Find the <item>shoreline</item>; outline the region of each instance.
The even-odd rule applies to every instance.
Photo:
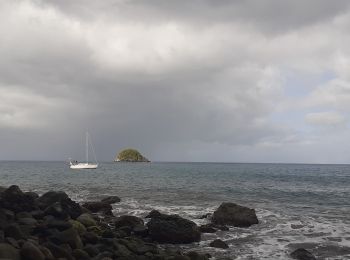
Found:
[[[129,215],[113,216],[111,204],[117,207],[120,202],[120,198],[116,196],[110,196],[98,201],[87,201],[78,203],[70,199],[64,191],[49,191],[40,196],[33,192],[22,192],[18,186],[13,185],[8,188],[0,188],[0,258],[19,259],[56,259],[60,258],[73,259],[126,259],[185,260],[227,259],[234,259],[234,257],[212,258],[212,254],[199,251],[194,245],[199,244],[204,233],[228,232],[229,227],[248,228],[252,225],[260,225],[254,210],[232,203],[222,203],[214,213],[204,212],[202,218],[210,219],[209,223],[199,226],[192,221],[185,219],[180,216],[163,214],[156,210],[152,210],[144,219]],[[216,239],[209,243],[213,251],[218,250],[223,251],[230,247],[224,241]],[[311,254],[307,251],[300,253]],[[33,254],[29,258],[28,254]]]

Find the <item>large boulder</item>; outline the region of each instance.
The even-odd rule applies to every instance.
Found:
[[[316,259],[310,252],[303,248],[300,248],[296,250],[291,253],[291,257],[294,259],[301,260],[316,260]]]
[[[84,225],[85,227],[96,226],[97,224],[93,217],[88,213],[84,213],[80,215],[77,219],[77,221]]]
[[[69,216],[70,217],[74,219],[75,219],[80,215],[82,214],[82,209],[79,204],[71,200],[65,192],[63,192],[49,191],[37,199],[37,202],[40,208],[44,210],[48,214],[54,214],[54,216],[65,218]]]
[[[20,253],[17,249],[10,245],[5,243],[0,243],[0,259],[4,259],[19,260],[21,259],[20,254]]]
[[[115,222],[115,226],[116,228],[125,227],[135,228],[137,226],[143,226],[144,224],[143,220],[142,219],[135,216],[132,216],[124,215],[117,218],[116,218]]]
[[[20,252],[22,257],[22,259],[31,260],[45,260],[45,256],[38,247],[34,245],[35,244],[29,242],[25,242]]]
[[[121,201],[121,199],[117,196],[110,196],[103,198],[101,201],[101,202],[111,204],[117,203]]]
[[[223,241],[219,239],[216,239],[210,243],[209,246],[212,247],[224,249],[230,248],[229,247],[226,242]]]
[[[80,237],[78,233],[74,228],[70,228],[61,232],[58,232],[54,235],[50,237],[50,240],[55,243],[58,244],[69,244],[69,246],[73,249],[79,248],[79,249],[83,247],[83,244]]]
[[[112,206],[108,203],[100,201],[89,201],[91,202],[86,202],[83,204],[82,205],[83,207],[94,213],[100,212],[108,215],[112,215]]]
[[[220,225],[231,225],[237,227],[248,227],[254,224],[258,224],[259,223],[254,209],[252,209],[232,203],[222,203],[219,207],[214,213],[212,218],[212,222],[215,224]]]
[[[23,193],[18,186],[14,185],[12,185],[1,193],[0,200],[0,207],[10,210],[16,213],[23,211],[29,211],[37,209],[37,205],[34,198],[30,195]]]
[[[68,195],[64,192],[60,191],[49,191],[44,194],[37,199],[38,205],[39,203],[40,208],[44,209],[53,204],[57,202],[60,202],[69,199]]]
[[[150,220],[147,225],[149,232],[149,236],[155,241],[162,243],[169,243],[176,244],[197,242],[200,241],[201,233],[197,225],[193,222],[189,220],[183,218],[177,215],[168,215],[162,214],[161,216],[155,217]]]

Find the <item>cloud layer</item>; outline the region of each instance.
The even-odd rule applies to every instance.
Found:
[[[270,0],[263,3],[259,1],[137,1],[133,0],[83,1],[0,1],[0,21],[0,142],[0,159],[63,160],[71,156],[80,159],[83,155],[83,135],[87,128],[91,133],[100,160],[111,160],[119,149],[129,146],[139,148],[149,159],[171,161],[235,161],[258,162],[348,162],[346,142],[349,138],[347,115],[350,109],[349,45],[350,14],[349,1],[284,1]]]

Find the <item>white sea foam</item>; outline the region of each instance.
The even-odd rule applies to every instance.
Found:
[[[209,253],[217,257],[230,256],[236,256],[236,259],[289,259],[289,254],[293,249],[293,243],[303,244],[328,245],[335,245],[341,247],[350,247],[350,240],[344,239],[350,236],[350,231],[341,220],[330,220],[321,216],[307,216],[288,215],[278,210],[270,210],[258,209],[257,214],[260,221],[259,225],[254,225],[249,228],[232,228],[228,231],[219,231],[213,234],[203,234],[201,243],[183,246],[184,249],[193,250],[193,249]],[[153,209],[159,210],[160,212],[168,214],[177,214],[181,216],[192,220],[199,225],[208,223],[209,219],[200,219],[199,217],[207,213],[213,212],[217,206],[205,207],[198,206],[170,205],[159,205],[159,203],[143,203],[131,198],[127,198],[120,203],[113,205],[113,214],[118,215],[130,214],[135,216],[144,217]],[[226,250],[216,249],[209,247],[209,243],[213,240],[218,238],[227,242],[230,248]],[[339,259],[336,255],[325,258],[331,260]],[[342,255],[343,259],[350,259],[347,255]]]

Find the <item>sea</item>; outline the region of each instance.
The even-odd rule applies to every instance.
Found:
[[[99,168],[95,170],[71,170],[65,162],[4,162],[0,163],[0,186],[19,185],[22,190],[33,191],[42,194],[50,190],[63,190],[73,199],[79,201],[96,200],[109,195],[118,195],[123,201],[112,206],[115,216],[127,214],[143,217],[152,209],[156,209],[163,213],[176,214],[194,221],[199,225],[209,223],[210,218],[202,219],[202,215],[214,212],[222,202],[232,202],[255,209],[260,223],[247,228],[230,227],[230,231],[222,231],[212,234],[203,234],[201,242],[182,246],[184,250],[194,250],[211,254],[215,260],[226,257],[233,259],[290,259],[290,253],[295,249],[302,247],[308,249],[319,259],[350,259],[350,165],[279,164],[217,163],[165,163],[161,162],[143,163],[100,163]],[[229,245],[229,249],[222,250],[209,247],[209,243],[219,237]]]

